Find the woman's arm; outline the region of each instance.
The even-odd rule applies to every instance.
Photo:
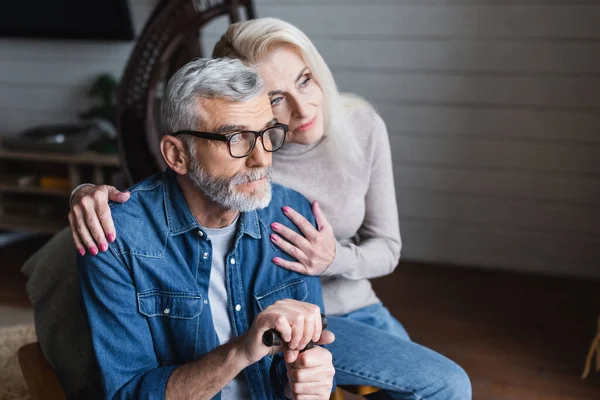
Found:
[[[349,279],[368,279],[383,276],[393,272],[398,263],[402,244],[400,234],[391,152],[387,130],[384,121],[373,111],[372,141],[370,158],[372,161],[370,179],[367,193],[365,197],[365,216],[354,240],[336,244],[336,255],[334,261],[324,272],[325,276],[339,275]]]

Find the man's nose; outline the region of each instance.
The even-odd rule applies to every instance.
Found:
[[[247,167],[263,167],[271,165],[271,157],[272,159],[271,153],[266,151],[263,146],[262,138],[258,138],[256,142],[253,150],[247,158]]]

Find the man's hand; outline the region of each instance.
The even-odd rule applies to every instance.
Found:
[[[115,240],[116,234],[108,201],[124,202],[128,201],[130,196],[129,192],[120,192],[115,187],[107,185],[86,185],[77,190],[73,195],[71,202],[71,209],[68,214],[68,217],[71,228],[73,239],[80,255],[84,256],[86,246],[90,253],[94,255],[98,254],[98,250],[105,252],[108,248],[107,240],[111,242]]]
[[[286,363],[289,382],[286,391],[286,396],[296,400],[311,399],[321,399],[325,400],[330,398],[335,370],[333,366],[331,353],[326,349],[316,345],[314,348],[303,352],[298,355],[294,362],[290,363]],[[324,337],[326,332],[332,333],[324,330]],[[322,340],[320,344],[325,344]]]
[[[247,334],[244,344],[244,349],[247,359],[250,364],[258,361],[268,354],[273,354],[285,350],[287,357],[288,353],[297,355],[298,351],[303,349],[311,340],[316,343],[321,339],[322,329],[320,308],[315,305],[291,299],[279,300],[258,315]],[[267,347],[262,340],[263,334],[270,329],[277,329],[284,343],[283,347]]]

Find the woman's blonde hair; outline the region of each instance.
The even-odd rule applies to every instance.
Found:
[[[274,48],[280,46],[289,46],[295,49],[307,64],[313,76],[323,91],[324,136],[333,142],[332,148],[336,150],[331,155],[338,161],[338,165],[343,166],[347,162],[360,162],[359,155],[358,142],[346,115],[345,107],[349,103],[339,93],[331,71],[314,45],[304,33],[292,24],[275,18],[260,18],[232,24],[216,44],[212,54],[214,58],[226,57],[239,59],[245,63],[253,65],[266,58],[269,52]]]

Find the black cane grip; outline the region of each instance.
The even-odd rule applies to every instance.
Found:
[[[267,347],[277,346],[282,344],[282,340],[280,335],[278,331],[274,329],[270,329],[263,334],[263,342]],[[324,330],[326,329],[328,324],[327,317],[323,314],[321,314],[322,328]],[[305,347],[302,351],[310,349],[314,347],[314,344],[311,340]]]

